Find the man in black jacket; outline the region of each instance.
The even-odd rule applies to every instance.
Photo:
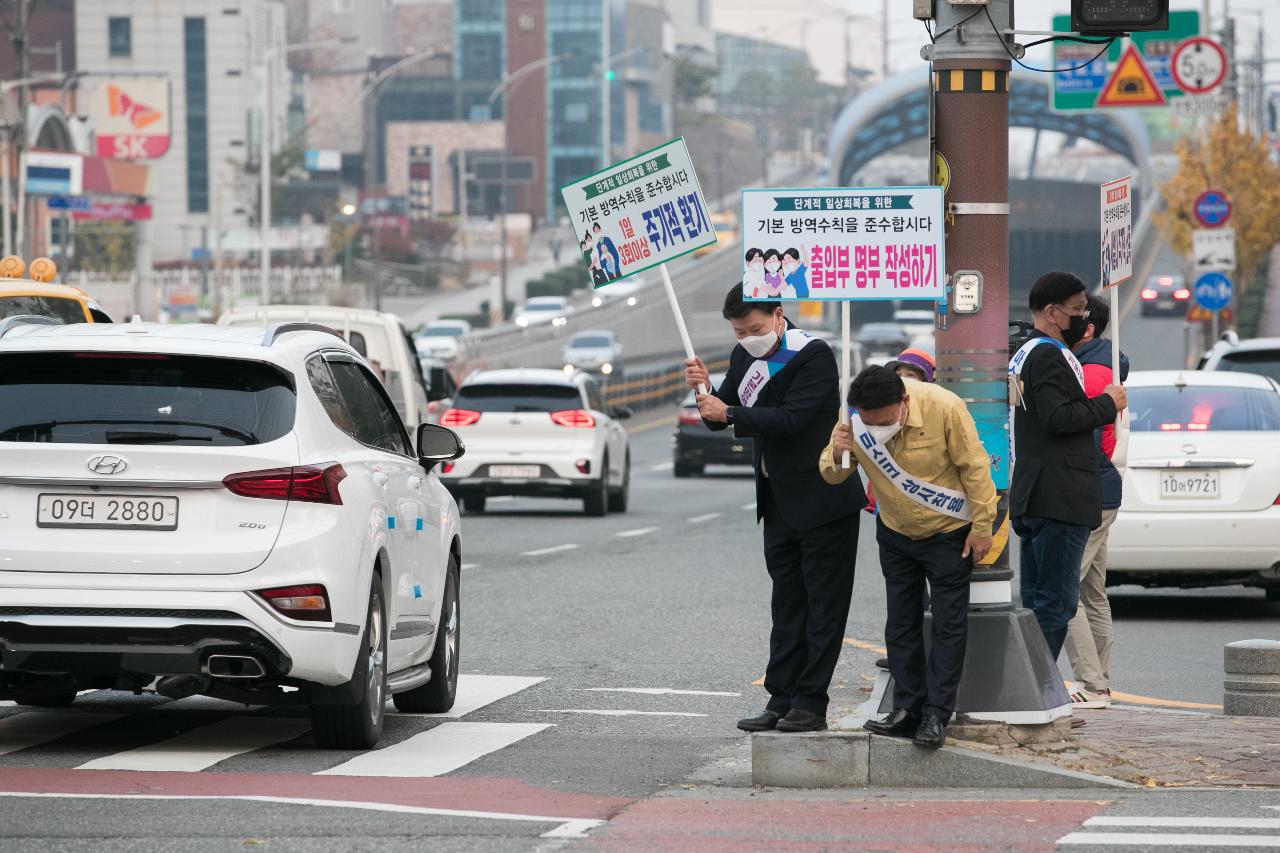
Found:
[[[764,685],[771,698],[762,714],[738,721],[739,730],[813,731],[826,729],[827,691],[840,653],[851,599],[858,534],[858,513],[867,501],[856,476],[836,486],[823,481],[817,463],[838,419],[840,391],[835,357],[826,343],[793,326],[785,319],[780,302],[744,302],[741,283],[730,290],[722,312],[738,339],[722,386],[698,397],[698,407],[707,426],[715,431],[734,426],[737,436],[753,438],[757,520],[763,520],[765,563],[772,581],[770,653]],[[700,359],[686,361],[686,382],[695,389],[710,387],[708,371]]]
[[[1069,621],[1078,607],[1080,565],[1090,531],[1101,525],[1100,488],[1093,429],[1112,422],[1128,400],[1121,385],[1108,385],[1103,394],[1090,400],[1085,393],[1083,370],[1069,348],[1080,341],[1088,327],[1087,288],[1079,278],[1069,272],[1049,272],[1037,279],[1028,297],[1036,332],[1011,359],[1010,370],[1014,463],[1009,498],[1010,519],[1021,545],[1020,585],[1023,605],[1033,610],[1055,660],[1063,647]]]

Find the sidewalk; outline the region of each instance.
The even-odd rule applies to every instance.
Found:
[[[1062,742],[1008,747],[951,739],[952,744],[1004,756],[1051,763],[1066,769],[1095,774],[1150,787],[1229,787],[1280,786],[1280,718],[1229,717],[1218,714],[1151,709],[1118,705],[1106,710],[1077,712],[1087,722]]]

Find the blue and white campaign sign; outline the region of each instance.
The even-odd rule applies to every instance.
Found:
[[[746,300],[945,300],[945,285],[943,188],[938,186],[776,189],[746,189],[742,193],[743,286]]]
[[[32,151],[25,154],[25,173],[23,177],[27,194],[65,195],[74,196],[82,193],[83,158],[77,154],[54,152]]]
[[[1220,311],[1230,303],[1233,292],[1233,285],[1231,279],[1221,272],[1207,272],[1197,278],[1193,288],[1193,294],[1196,301],[1200,306],[1210,311]]]
[[[1131,175],[1101,185],[1101,279],[1103,287],[1112,287],[1130,280],[1133,272],[1133,235],[1131,189]]]
[[[1219,227],[1226,224],[1230,217],[1232,208],[1229,199],[1223,191],[1211,189],[1203,192],[1196,198],[1193,209],[1194,215],[1198,222],[1205,228]]]

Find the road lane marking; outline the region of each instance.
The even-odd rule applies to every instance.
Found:
[[[843,639],[845,643],[855,648],[876,653],[880,655],[886,655],[887,651],[885,647],[853,638],[847,637]]]
[[[415,778],[440,776],[452,772],[481,758],[549,728],[550,724],[490,723],[479,722],[447,722],[391,746],[370,751],[314,775],[362,776]]]
[[[541,677],[506,676],[459,674],[457,692],[454,706],[449,712],[428,714],[409,714],[399,713],[400,716],[419,716],[435,718],[457,719],[546,680]]]
[[[671,427],[674,423],[674,414],[669,414],[663,417],[634,426],[626,428],[629,434],[636,434],[645,432],[662,427]]]
[[[658,716],[681,717],[707,717],[707,714],[686,712],[649,711],[631,710],[597,709],[538,709],[528,713],[576,714],[606,716]]]
[[[582,689],[588,692],[615,692],[648,695],[680,695],[701,696],[738,697],[742,694],[735,692],[690,690],[666,688],[637,688],[615,687],[595,687]]]
[[[1215,835],[1187,833],[1107,833],[1075,832],[1057,840],[1057,845],[1140,846],[1150,847],[1159,846],[1184,846],[1192,848],[1213,847],[1257,848],[1280,848],[1280,836],[1240,835]]]
[[[581,546],[575,544],[566,544],[523,552],[520,556],[532,557],[545,555],[577,549]]]
[[[648,470],[651,472],[661,472],[671,470],[674,468],[674,462],[669,461],[649,466]]]
[[[660,527],[646,527],[636,529],[621,531],[614,535],[619,538],[631,538],[646,535],[657,531],[661,529]]]
[[[310,730],[310,721],[302,718],[243,716],[230,718],[191,730],[171,739],[102,757],[78,766],[82,770],[115,770],[193,772],[200,771],[232,757],[296,738]]]
[[[478,565],[474,563],[462,563],[460,567],[461,570],[466,570],[478,568]]]
[[[742,505],[741,510],[754,510],[758,507],[756,502],[751,502]]]
[[[718,512],[713,512],[689,518],[687,523],[694,524],[701,524],[719,518],[722,514]]]
[[[437,808],[387,803],[257,795],[177,795],[32,792],[0,792],[0,797],[19,798],[47,798],[170,801],[194,800],[215,801],[241,801],[334,808],[342,808],[405,814],[538,823],[560,824],[540,837],[583,838],[589,830],[605,825],[606,820],[559,817],[512,813]]]
[[[113,722],[121,718],[122,714],[87,713],[76,711],[31,711],[0,718],[0,756],[59,739],[97,725]]]
[[[1280,819],[1270,818],[1195,817],[1151,817],[1106,816],[1089,818],[1084,822],[1083,827],[1138,827],[1161,828],[1207,828],[1262,829],[1280,829]]]

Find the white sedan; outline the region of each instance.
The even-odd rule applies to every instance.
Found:
[[[1132,426],[1122,508],[1110,533],[1108,583],[1190,587],[1242,584],[1266,589],[1268,600],[1280,600],[1280,385],[1268,377],[1252,374],[1187,370],[1136,372],[1127,381]]]
[[[514,321],[517,326],[524,328],[545,324],[550,324],[556,327],[565,326],[568,316],[573,310],[566,298],[562,297],[535,297],[527,300],[517,312]]]

